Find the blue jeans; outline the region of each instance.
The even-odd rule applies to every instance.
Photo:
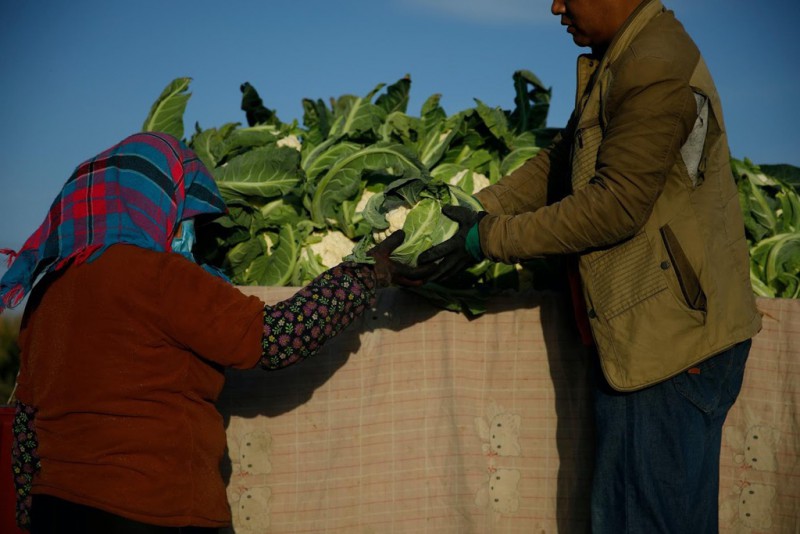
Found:
[[[751,341],[747,340],[666,381],[636,392],[621,393],[611,389],[596,364],[594,404],[597,442],[591,501],[592,530],[594,534],[655,533],[686,534],[718,532],[719,458],[723,423],[740,390]]]

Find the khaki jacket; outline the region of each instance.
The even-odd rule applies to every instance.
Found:
[[[749,279],[748,251],[719,98],[712,79],[697,48],[675,17],[657,0],[645,0],[624,24],[602,58],[579,56],[576,107],[567,125],[551,145],[510,175],[475,195],[489,214],[480,223],[481,247],[486,256],[496,261],[513,262],[551,254],[577,254],[588,315],[606,378],[615,389],[628,392],[662,381],[756,334],[762,326]]]

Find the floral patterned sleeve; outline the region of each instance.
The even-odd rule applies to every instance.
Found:
[[[376,280],[372,266],[346,262],[323,273],[292,297],[273,306],[264,306],[264,324],[260,365],[267,370],[279,369],[303,360],[315,354],[326,341],[334,337],[375,302]]]
[[[35,409],[16,400],[16,411],[12,429],[12,469],[16,494],[16,518],[18,526],[26,529],[30,528],[31,489],[34,476],[40,470],[41,466],[37,452],[38,444],[35,428]]]

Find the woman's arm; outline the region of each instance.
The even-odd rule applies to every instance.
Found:
[[[374,304],[377,284],[374,268],[370,265],[344,263],[321,274],[308,285],[291,297],[273,306],[264,306],[264,321],[262,341],[262,355],[259,363],[262,368],[269,370],[279,369],[303,360],[315,354],[325,342],[334,337],[365,311]]]

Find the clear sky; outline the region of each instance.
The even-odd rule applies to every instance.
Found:
[[[512,73],[519,69],[531,70],[553,91],[549,126],[564,126],[574,100],[576,47],[545,0],[215,0],[82,0],[33,2],[1,0],[0,11],[0,248],[19,248],[41,222],[51,202],[76,165],[141,128],[152,104],[169,81],[185,75],[193,79],[184,123],[189,133],[197,121],[203,128],[246,120],[240,109],[240,84],[248,80],[284,122],[302,118],[301,98],[325,99],[346,94],[364,95],[380,83],[393,83],[408,73],[412,80],[409,114],[417,115],[426,97],[439,92],[448,115],[473,106],[475,97],[491,106],[513,109]],[[705,56],[722,98],[733,156],[761,163],[789,163],[800,166],[799,104],[800,71],[794,34],[800,22],[800,0],[663,0],[683,22]]]

